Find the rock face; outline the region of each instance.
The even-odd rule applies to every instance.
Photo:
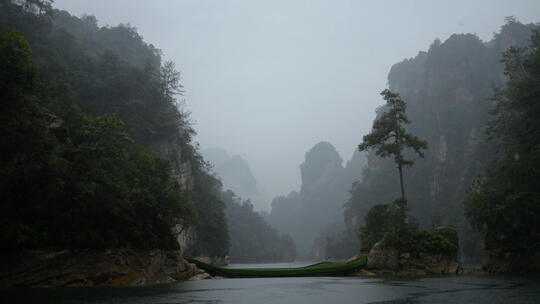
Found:
[[[385,246],[384,241],[380,241],[373,246],[368,255],[368,260],[366,268],[377,272],[388,273],[413,274],[456,274],[460,272],[461,266],[458,261],[457,248],[448,252],[435,252],[427,250],[420,252],[400,252],[395,248]],[[456,230],[446,227],[435,229],[435,232],[441,235],[453,244],[458,244],[458,236]]]
[[[214,265],[219,266],[225,266],[229,264],[229,257],[227,256],[220,257],[216,256],[198,256],[200,257],[195,257],[195,259],[205,263]]]
[[[390,271],[395,272],[399,270],[400,263],[400,258],[398,250],[391,248],[385,248],[383,245],[382,240],[373,246],[368,255],[367,269],[380,270],[386,270]]]
[[[124,248],[120,249],[79,251],[33,251],[22,254],[15,254],[2,258],[2,273],[0,279],[0,288],[24,286],[43,287],[100,286],[137,286],[167,283],[187,279],[198,273],[198,269],[192,264],[186,262],[178,251],[172,251],[155,250],[143,251]]]
[[[536,272],[540,272],[540,252],[532,250],[527,251],[514,248],[508,246],[509,241],[506,236],[496,235],[492,233],[488,233],[485,238],[486,252],[486,258],[483,263],[483,269],[488,272],[495,273],[515,273]]]
[[[488,42],[480,41],[476,36],[469,34],[452,35],[445,41],[436,40],[426,52],[420,52],[413,58],[405,60],[392,66],[388,78],[389,90],[398,93],[407,103],[407,114],[411,122],[407,131],[429,142],[425,157],[408,170],[405,181],[411,213],[424,227],[431,224],[430,216],[441,215],[441,221],[458,227],[461,241],[460,252],[461,257],[474,258],[483,256],[482,236],[461,223],[465,222],[463,211],[463,199],[473,180],[485,172],[486,165],[490,163],[492,143],[486,143],[484,136],[486,123],[494,118],[487,114],[493,105],[485,100],[493,94],[492,86],[504,83],[504,68],[500,61],[502,52],[510,46],[527,47],[533,26],[510,21]],[[371,205],[392,202],[399,194],[399,180],[395,178],[395,165],[391,159],[380,159],[373,150],[368,156],[369,162],[364,181],[354,187],[351,201],[346,208],[346,219],[352,231],[357,231]]]
[[[483,270],[492,273],[513,273],[540,272],[540,252],[532,255],[524,255],[517,253],[503,253],[499,251],[487,251],[487,257],[483,264]]]
[[[416,258],[412,258],[409,253],[405,253],[400,255],[400,261],[399,263],[401,272],[407,272],[417,274],[458,274],[461,268],[460,264],[455,258],[451,257],[441,254],[423,254]]]

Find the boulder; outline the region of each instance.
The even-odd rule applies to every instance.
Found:
[[[199,273],[194,276],[190,278],[189,277],[189,281],[203,280],[208,279],[212,279],[212,276],[206,272],[204,271],[200,271],[200,273]]]
[[[393,248],[385,248],[385,247],[382,241],[378,241],[373,247],[370,251],[368,255],[368,259],[366,268],[369,269],[382,270],[397,271],[399,268],[399,254],[397,249]]]
[[[370,251],[367,257],[368,259],[366,269],[378,272],[387,272],[407,274],[455,274],[459,273],[461,266],[458,260],[458,250],[459,242],[456,230],[448,227],[442,227],[429,232],[423,231],[414,235],[416,238],[411,238],[411,240],[420,244],[430,241],[437,240],[441,240],[440,236],[449,241],[439,241],[442,245],[429,247],[427,244],[420,251],[417,246],[403,246],[396,248],[386,245],[383,240],[376,243]],[[415,250],[402,252],[398,250],[409,247]],[[454,245],[448,245],[449,242]]]

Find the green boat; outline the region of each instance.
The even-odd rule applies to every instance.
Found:
[[[303,267],[289,268],[253,268],[245,269],[225,268],[209,264],[190,258],[186,258],[186,260],[213,276],[219,276],[233,278],[262,277],[285,277],[318,276],[341,276],[350,274],[355,272],[362,268],[366,265],[367,261],[366,257],[360,257],[360,258],[344,263],[338,263],[326,261]]]

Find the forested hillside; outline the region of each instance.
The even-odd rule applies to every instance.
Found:
[[[465,218],[463,201],[472,181],[484,171],[495,155],[492,142],[487,141],[486,127],[491,118],[489,112],[495,107],[491,98],[494,87],[504,82],[502,54],[509,46],[528,46],[533,25],[524,25],[510,18],[490,42],[483,42],[473,34],[455,34],[443,42],[435,40],[427,52],[420,52],[416,57],[405,60],[393,66],[388,76],[390,90],[399,93],[408,105],[407,114],[412,122],[406,130],[429,142],[425,158],[417,160],[415,166],[405,171],[405,186],[411,213],[423,227],[454,225],[459,231],[462,257],[477,257],[483,254],[481,234],[473,232]],[[390,160],[378,158],[373,151],[368,155],[369,165],[362,182],[354,185],[351,198],[346,206],[345,215],[347,227],[352,231],[357,231],[369,209],[372,205],[389,203],[399,196],[399,181],[394,163]]]
[[[296,249],[295,244],[292,239],[288,234],[279,233],[265,221],[263,217],[253,210],[253,206],[249,200],[242,202],[240,198],[236,196],[234,192],[229,190],[222,193],[222,198],[226,205],[226,213],[229,232],[231,240],[231,247],[229,251],[229,256],[231,263],[293,262],[296,257]]]
[[[192,254],[224,256],[228,253],[229,242],[224,211],[225,205],[220,199],[220,184],[208,171],[205,163],[191,140],[195,132],[177,96],[182,92],[179,73],[172,62],[162,62],[159,50],[145,42],[131,26],[98,27],[94,16],[75,18],[64,11],[52,10],[50,1],[20,1],[0,0],[1,101],[3,105],[1,131],[2,148],[0,186],[2,201],[0,206],[3,217],[0,243],[7,249],[38,248],[104,248],[128,246],[139,248],[177,248],[178,233],[192,226],[189,250]]]
[[[506,80],[504,84],[495,90],[493,99],[495,106],[492,112],[493,117],[488,126],[488,132],[495,148],[496,154],[495,161],[489,164],[485,174],[474,181],[465,200],[465,215],[474,227],[485,234],[485,246],[487,258],[484,263],[484,269],[493,272],[524,272],[540,270],[540,230],[538,225],[540,210],[540,191],[538,186],[540,157],[540,30],[534,30],[531,39],[531,45],[527,47],[512,47],[506,50],[503,56]]]

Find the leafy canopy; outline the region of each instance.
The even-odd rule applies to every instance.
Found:
[[[504,53],[502,61],[505,65],[505,74],[508,80],[506,86],[496,89],[493,100],[497,103],[492,113],[495,117],[488,127],[489,134],[498,146],[499,158],[488,169],[486,176],[475,181],[465,200],[465,214],[471,224],[478,230],[486,232],[486,249],[500,248],[521,253],[538,251],[540,247],[540,232],[537,225],[540,220],[540,189],[538,185],[540,176],[540,32],[534,30],[531,40],[531,48],[510,48]]]
[[[400,98],[399,94],[394,93],[387,89],[380,92],[386,102],[385,111],[374,122],[372,132],[363,137],[363,143],[359,145],[359,150],[364,151],[372,148],[376,149],[376,154],[381,157],[393,157],[395,163],[399,166],[413,166],[414,160],[405,158],[403,150],[407,148],[413,149],[420,157],[424,156],[422,149],[427,149],[427,142],[420,139],[406,132],[404,125],[411,123],[406,115],[406,103]]]
[[[0,100],[3,109],[0,113],[0,197],[0,213],[3,217],[0,233],[0,246],[9,250],[28,248],[52,247],[59,248],[99,248],[125,246],[141,248],[177,248],[178,244],[170,228],[177,224],[186,225],[193,216],[190,199],[182,191],[171,173],[170,162],[134,142],[127,132],[125,123],[117,115],[109,114],[94,118],[81,113],[75,105],[70,94],[64,86],[57,85],[31,62],[32,52],[23,35],[9,29],[0,32]]]

